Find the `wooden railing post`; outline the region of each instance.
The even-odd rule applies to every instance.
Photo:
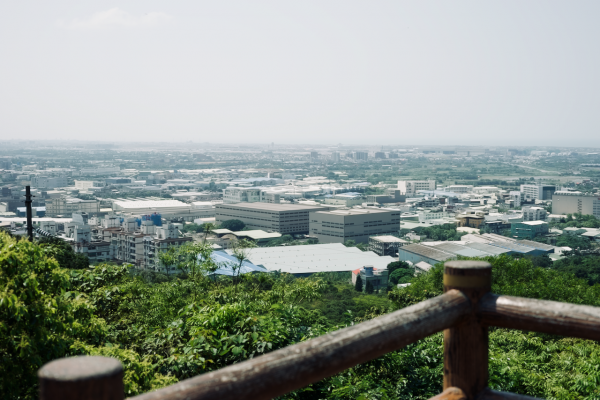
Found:
[[[488,329],[479,322],[475,311],[479,300],[491,290],[491,266],[488,262],[474,261],[451,261],[444,264],[444,290],[456,289],[461,291],[471,300],[472,313],[465,321],[451,328],[444,330],[444,390],[453,387],[460,388],[469,400],[473,399],[483,390],[487,387],[488,373]]]
[[[124,400],[123,376],[123,368],[121,362],[112,358],[96,356],[80,356],[55,360],[43,366],[38,372],[40,388],[40,400]]]

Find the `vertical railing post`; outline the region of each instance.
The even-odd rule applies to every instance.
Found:
[[[470,299],[473,310],[470,317],[462,323],[444,331],[444,389],[452,387],[460,388],[469,400],[474,399],[481,391],[487,387],[488,375],[488,329],[478,321],[475,311],[480,298],[491,290],[491,266],[488,262],[474,261],[451,261],[445,263],[444,274],[444,292],[454,288],[461,291]]]
[[[55,360],[43,366],[38,372],[40,388],[40,400],[124,400],[123,374],[123,367],[120,361],[112,358],[97,356],[80,356]]]

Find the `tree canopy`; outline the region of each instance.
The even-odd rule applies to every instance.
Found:
[[[220,227],[222,229],[227,229],[231,231],[240,231],[244,229],[246,225],[243,221],[235,219],[231,219],[233,220],[228,220],[221,222]]]

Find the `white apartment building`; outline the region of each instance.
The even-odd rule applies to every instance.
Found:
[[[280,203],[280,195],[275,193],[270,193],[260,188],[229,187],[223,190],[223,204],[232,204],[245,202],[250,203],[256,202],[275,203]]]
[[[74,213],[84,213],[92,214],[99,213],[100,209],[100,203],[96,200],[83,200],[76,198],[68,198],[63,196],[58,198],[53,198],[46,202],[46,216],[51,217],[57,217],[59,214],[65,217],[69,217]]]
[[[524,207],[522,208],[523,214],[523,221],[546,221],[547,217],[547,212],[544,208],[540,207]]]
[[[521,192],[519,191],[510,191],[509,194],[509,198],[512,202],[513,207],[520,207],[521,205]]]
[[[407,181],[398,181],[398,188],[401,194],[409,197],[411,196],[415,196],[418,190],[436,190],[436,180],[409,180]]]
[[[164,266],[161,264],[159,254],[167,250],[171,247],[178,247],[193,240],[191,237],[179,237],[179,232],[172,223],[166,226],[160,227],[155,227],[155,234],[152,236],[145,236],[143,240],[143,257],[142,268],[147,269],[152,269],[158,271],[163,270]],[[151,224],[151,221],[142,221],[147,223]]]

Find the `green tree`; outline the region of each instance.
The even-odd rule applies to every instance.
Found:
[[[356,279],[355,286],[356,287],[354,287],[357,292],[362,292],[363,290],[363,284],[362,279],[359,273]]]
[[[89,260],[87,256],[79,253],[75,253],[73,249],[69,243],[62,239],[57,237],[41,237],[38,241],[39,245],[59,263],[63,268],[76,269],[84,269],[89,267]]]
[[[390,282],[395,285],[405,283],[409,283],[412,279],[414,275],[414,270],[411,268],[399,268],[394,270],[392,274],[388,276]]]
[[[72,291],[68,273],[65,269],[61,269],[54,257],[57,253],[55,248],[48,246],[43,247],[25,240],[17,241],[5,233],[0,231],[0,397],[5,399],[37,397],[37,370],[45,363],[68,354],[72,345],[78,340],[97,343],[102,339],[105,329],[103,322],[94,317],[94,309],[84,296]]]
[[[365,291],[368,294],[372,294],[374,291],[373,285],[372,285],[371,281],[367,280]]]
[[[205,243],[207,239],[208,236],[213,233],[213,232],[216,228],[216,225],[212,223],[204,223],[201,227],[202,232],[203,230],[204,235],[203,242]]]
[[[223,221],[220,225],[220,229],[227,229],[231,231],[242,231],[245,227],[246,226],[244,222],[240,220],[234,219],[230,220]]]

